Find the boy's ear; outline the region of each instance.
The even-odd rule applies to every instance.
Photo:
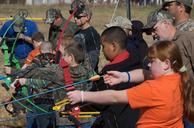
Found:
[[[71,60],[72,62],[76,62],[75,59],[74,55],[72,54],[70,54]]]
[[[112,42],[113,50],[115,51],[117,48],[118,43],[114,41]]]
[[[171,63],[169,59],[166,59],[163,64],[164,71],[165,70],[171,69]]]

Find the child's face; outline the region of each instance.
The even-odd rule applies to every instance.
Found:
[[[114,58],[113,52],[114,50],[114,45],[111,43],[103,41],[102,44],[102,50],[104,55],[106,59],[110,61],[111,60]]]
[[[160,77],[161,76],[165,74],[166,74],[166,65],[164,61],[163,63],[160,59],[156,58],[152,58],[150,61],[149,65],[148,65],[150,68],[152,74],[154,78]]]
[[[64,52],[63,55],[63,59],[69,64],[73,63],[72,62],[72,58],[71,55],[67,54],[69,53]]]
[[[33,40],[33,44],[34,48],[39,47],[41,44],[41,42]]]
[[[68,54],[67,52],[64,52],[63,57],[64,60],[71,66],[77,65],[77,63],[76,63],[72,54]]]

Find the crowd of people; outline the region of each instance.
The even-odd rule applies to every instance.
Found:
[[[26,128],[137,128],[194,128],[194,93],[194,35],[193,31],[194,27],[194,23],[190,17],[192,6],[192,0],[164,0],[161,8],[155,10],[149,14],[146,25],[137,20],[129,20],[128,18],[120,16],[115,17],[111,23],[105,24],[105,29],[100,35],[97,31],[90,23],[92,16],[91,9],[84,2],[78,1],[73,2],[69,11],[70,15],[68,19],[64,18],[60,10],[56,8],[51,8],[46,11],[46,18],[45,23],[50,24],[48,32],[48,38],[47,40],[38,28],[35,22],[28,20],[21,12],[16,14],[13,19],[4,23],[0,30],[1,49],[4,56],[4,64],[5,74],[11,78],[11,85],[6,85],[13,96],[4,100],[5,108],[13,114],[17,115],[21,112],[26,113]],[[100,71],[98,68],[100,49],[108,62]],[[87,118],[80,118],[79,113],[89,111],[95,112],[99,111],[100,115]],[[143,37],[143,32],[153,37],[154,43],[149,48]],[[25,98],[25,100],[19,105],[15,99]],[[64,103],[57,112],[53,108],[62,103]],[[63,116],[64,111],[70,114],[66,117]],[[75,22],[70,21],[72,16]],[[20,107],[22,103],[26,107]]]

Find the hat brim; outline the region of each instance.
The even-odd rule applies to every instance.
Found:
[[[120,26],[116,23],[108,23],[110,24],[105,24],[105,27],[110,28],[108,27],[118,26]]]
[[[110,28],[108,27],[112,27],[112,25],[110,24],[105,24],[105,27]]]
[[[150,22],[152,23],[146,25],[141,29],[144,30],[149,30],[153,28],[157,22]]]
[[[162,8],[160,9],[167,10],[165,8],[168,4],[172,2],[176,2],[176,0],[171,0],[173,1],[167,1],[162,4]]]
[[[44,23],[46,24],[50,24],[54,22],[55,19],[48,18],[46,19],[45,19]]]

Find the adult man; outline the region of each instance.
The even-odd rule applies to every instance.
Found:
[[[5,23],[0,30],[0,36],[2,40],[1,47],[5,57],[6,55],[7,57],[8,62],[5,62],[5,65],[8,66],[12,66],[13,62],[13,59],[12,59],[8,58],[11,56],[11,58],[14,56],[19,62],[20,65],[23,65],[24,61],[28,55],[31,50],[33,50],[33,46],[30,41],[29,37],[31,37],[34,33],[38,31],[37,24],[34,22],[30,20],[25,19],[23,15],[22,17],[19,13],[14,16],[13,20],[10,20],[6,22]],[[6,53],[10,53],[10,56]],[[8,47],[8,49],[5,48]],[[9,61],[10,60],[12,61]]]
[[[54,51],[55,50],[56,50],[58,40],[59,40],[60,33],[62,30],[64,26],[67,21],[62,15],[60,10],[59,9],[51,8],[46,11],[46,18],[45,23],[50,24],[49,33],[48,40],[52,43]],[[75,23],[71,22],[69,22],[67,27],[64,32],[64,34],[69,34],[73,35],[77,30],[77,25]]]
[[[144,28],[144,30],[149,31],[151,30],[152,31],[152,35],[155,39],[162,40],[168,40],[172,41],[176,44],[177,44],[181,51],[182,58],[185,66],[190,74],[191,78],[194,79],[194,47],[193,43],[194,39],[194,33],[192,32],[183,32],[176,30],[176,29],[173,25],[173,18],[168,12],[161,10],[157,10],[149,14],[147,21],[147,25]],[[174,64],[177,64],[177,62],[174,62]]]
[[[194,29],[194,22],[190,19],[190,15],[192,8],[192,0],[164,0],[163,9],[167,10],[174,18],[175,22],[175,25],[178,30],[185,31],[193,31]]]
[[[93,69],[95,69],[96,72],[98,72],[98,66],[100,51],[100,36],[93,26],[90,25],[90,21],[92,16],[92,13],[89,7],[85,6],[85,4],[81,2],[76,3],[76,0],[72,5],[70,12],[71,14],[74,10],[76,6],[77,7],[77,11],[76,12],[74,15],[74,19],[79,28],[80,29],[76,32],[74,37],[76,41],[80,42],[83,46],[85,49],[87,54],[88,54],[91,65]]]

